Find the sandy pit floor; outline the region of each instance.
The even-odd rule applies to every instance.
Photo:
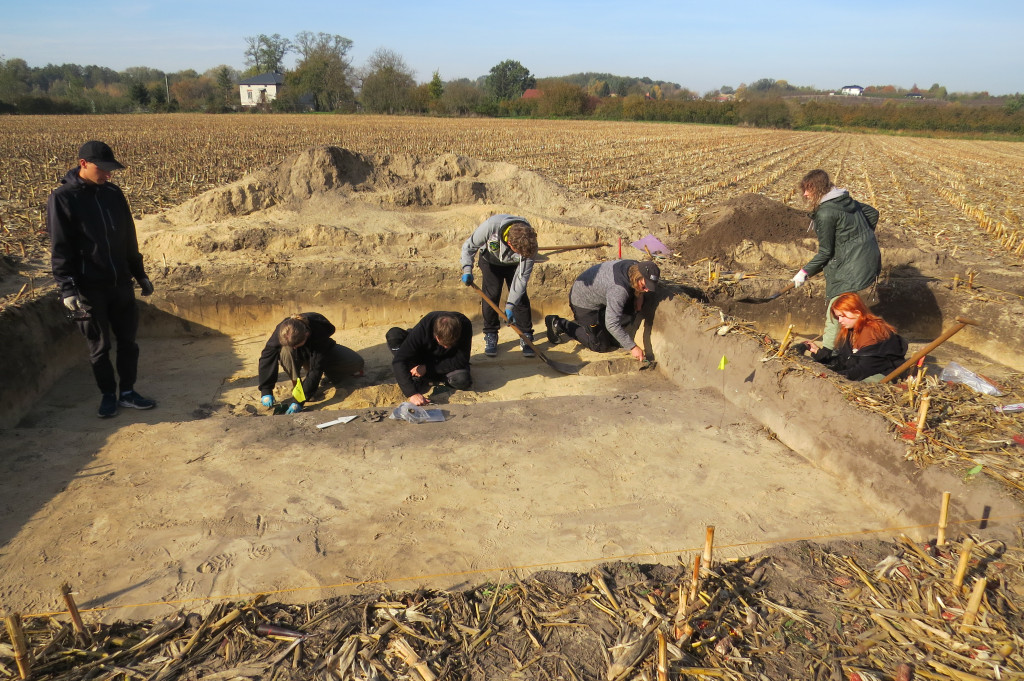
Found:
[[[300,600],[376,587],[454,586],[532,571],[540,566],[573,569],[595,559],[674,563],[678,554],[702,546],[704,526],[715,525],[721,546],[856,531],[882,522],[841,481],[812,469],[712,390],[682,391],[656,371],[625,370],[605,376],[564,376],[519,353],[518,344],[503,335],[498,359],[474,356],[475,391],[435,399],[447,422],[416,425],[389,419],[369,421],[384,410],[374,403],[394,387],[375,385],[385,378],[384,326],[340,331],[336,337],[363,354],[372,370],[350,388],[330,389],[318,407],[296,416],[266,416],[255,388],[256,363],[264,338],[143,338],[144,370],[139,389],[161,401],[153,412],[125,411],[109,421],[96,418],[91,377],[84,359],[6,439],[0,455],[3,462],[0,570],[5,574],[0,600],[26,613],[58,609],[58,585],[71,581],[84,608],[279,590],[299,590],[276,597]],[[555,348],[549,356],[568,362],[586,361],[618,372],[609,356],[581,357]],[[141,617],[167,613],[167,606],[106,610],[105,617]],[[317,424],[351,413],[357,420],[319,431]],[[759,549],[759,545],[721,549],[735,556]]]

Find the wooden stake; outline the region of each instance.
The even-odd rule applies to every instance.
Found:
[[[694,557],[694,567],[692,575],[690,589],[687,600],[688,603],[692,603],[696,600],[699,589],[699,577],[701,561],[701,557],[698,555]]]
[[[921,397],[916,431],[914,441],[918,440],[920,437],[924,428],[931,397],[925,392]]]
[[[946,534],[950,496],[950,492],[944,492],[942,498],[939,522],[937,535],[936,546],[943,546],[946,542]],[[924,402],[927,396],[921,400]],[[918,431],[920,433],[920,421]]]
[[[705,564],[705,569],[711,569],[712,563],[712,552],[715,545],[715,525],[708,525],[708,527],[705,531],[705,552],[703,552],[703,564]]]
[[[957,569],[954,576],[953,587],[955,592],[959,593],[962,587],[964,579],[974,545],[972,538],[968,538],[964,541]]]
[[[918,351],[898,368],[882,379],[881,383],[887,383],[899,376],[908,368],[923,358],[930,352],[968,325],[977,325],[977,321],[959,316],[955,318],[956,325],[947,330],[936,339]]]
[[[31,671],[31,663],[20,614],[16,613],[7,615],[6,624],[15,652],[15,659],[18,667],[20,678],[23,680],[28,679]]]
[[[779,349],[776,354],[777,357],[781,357],[786,351],[791,343],[794,324],[789,324],[787,331],[780,345]]]
[[[72,621],[75,633],[87,641],[91,642],[91,638],[87,629],[85,628],[76,604],[71,592],[71,588],[69,584],[65,582],[60,589],[62,596],[69,611]]]
[[[975,622],[977,618],[977,614],[987,585],[987,578],[983,577],[976,582],[968,603],[968,605],[964,613],[962,624],[966,626],[972,626]]]

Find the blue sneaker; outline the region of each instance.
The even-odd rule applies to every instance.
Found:
[[[101,418],[109,418],[115,416],[118,410],[118,401],[116,395],[112,393],[102,395],[101,402],[98,411],[98,416]]]
[[[536,356],[534,349],[530,344],[525,341],[529,340],[532,344],[533,338],[533,333],[523,333],[526,340],[520,339],[520,346],[523,356],[527,358],[531,358]]]
[[[154,408],[156,404],[155,400],[148,399],[143,397],[133,390],[121,394],[117,404],[124,407],[146,410]]]

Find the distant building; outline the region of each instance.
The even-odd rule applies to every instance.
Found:
[[[541,90],[535,88],[531,88],[524,91],[522,97],[524,99],[534,99],[542,97],[542,93]]]
[[[252,107],[270,102],[276,99],[284,83],[283,74],[274,72],[262,74],[240,81],[239,86],[241,105],[245,107]]]
[[[912,99],[924,99],[924,95],[918,92],[910,92],[905,95],[905,98]]]
[[[859,96],[863,95],[864,89],[862,86],[856,85],[849,85],[841,87],[840,94],[848,96]]]

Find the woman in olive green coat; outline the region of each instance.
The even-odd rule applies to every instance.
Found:
[[[816,169],[804,176],[799,185],[805,199],[813,206],[811,216],[819,244],[818,252],[793,278],[794,287],[800,287],[808,277],[822,271],[825,275],[827,303],[825,328],[822,335],[822,346],[833,350],[839,326],[831,311],[834,300],[843,293],[863,291],[874,283],[881,269],[881,256],[874,232],[879,216],[878,211],[869,205],[854,200],[847,190],[835,187],[825,170]]]

